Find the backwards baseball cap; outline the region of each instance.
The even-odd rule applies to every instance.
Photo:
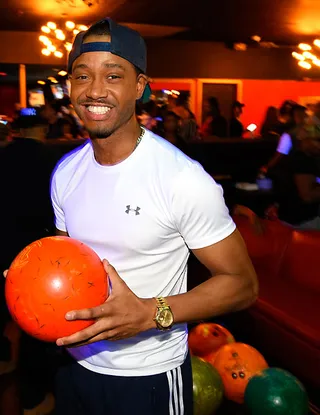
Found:
[[[114,22],[111,18],[108,17],[95,23],[88,29],[91,32],[94,27],[104,22],[108,24],[109,28],[109,33],[105,33],[110,35],[110,42],[93,42],[83,43],[84,38],[88,31],[83,31],[78,33],[74,41],[73,46],[68,59],[68,73],[72,73],[72,66],[75,60],[84,53],[93,52],[109,52],[122,58],[128,61],[144,74],[146,74],[147,64],[147,54],[145,41],[138,32],[132,29]],[[141,101],[146,102],[150,99],[151,91],[149,84],[147,84]]]

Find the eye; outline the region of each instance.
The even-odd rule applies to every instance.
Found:
[[[237,375],[234,371],[232,374],[232,377],[233,379],[237,379],[238,376]]]
[[[120,76],[118,75],[110,75],[109,74],[108,79],[113,80],[120,79]]]
[[[89,77],[86,75],[79,75],[78,77],[77,75],[75,79],[78,80],[85,80]]]
[[[240,373],[239,371],[239,377],[243,379],[245,378],[245,373],[241,371]]]

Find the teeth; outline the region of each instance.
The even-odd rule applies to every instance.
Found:
[[[90,106],[86,109],[91,112],[97,114],[106,114],[110,109],[109,107],[103,106]]]

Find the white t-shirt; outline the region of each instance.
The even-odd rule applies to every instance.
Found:
[[[167,141],[146,130],[141,143],[129,157],[117,165],[103,166],[96,162],[90,141],[70,154],[60,162],[53,176],[51,193],[55,215],[56,227],[90,246],[100,257],[108,259],[132,291],[141,298],[164,297],[187,292],[187,262],[190,249],[203,248],[227,238],[236,228],[224,203],[222,190],[204,170],[199,163],[192,160]],[[155,329],[140,334],[133,338],[113,342],[103,341],[69,350],[72,356],[83,366],[95,372],[121,376],[140,376],[162,373],[180,366],[184,362],[187,352],[187,324],[177,324],[168,332],[162,332]]]
[[[279,141],[277,148],[277,152],[284,155],[288,155],[290,152],[292,148],[292,141],[291,136],[287,133],[283,133],[280,138]]]

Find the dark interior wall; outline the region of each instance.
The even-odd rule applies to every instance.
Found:
[[[244,52],[232,50],[227,48],[222,44],[209,42],[191,42],[176,40],[162,39],[160,40],[150,40],[147,42],[148,50],[148,73],[153,77],[215,78],[246,79],[300,79],[305,76],[313,77],[317,75],[316,73],[306,72],[300,68],[292,57],[290,49],[264,49],[260,48],[250,49]]]
[[[307,72],[298,67],[291,55],[291,49],[250,49],[244,52],[236,51],[226,48],[224,44],[209,42],[198,42],[164,39],[151,39],[147,41],[148,51],[148,72],[151,77],[182,78],[216,78],[251,79],[298,79],[304,76],[314,77],[316,73]],[[60,65],[66,63],[66,57],[59,59],[52,57],[46,57],[42,55],[38,32],[28,32],[0,31],[0,63],[15,63]]]

